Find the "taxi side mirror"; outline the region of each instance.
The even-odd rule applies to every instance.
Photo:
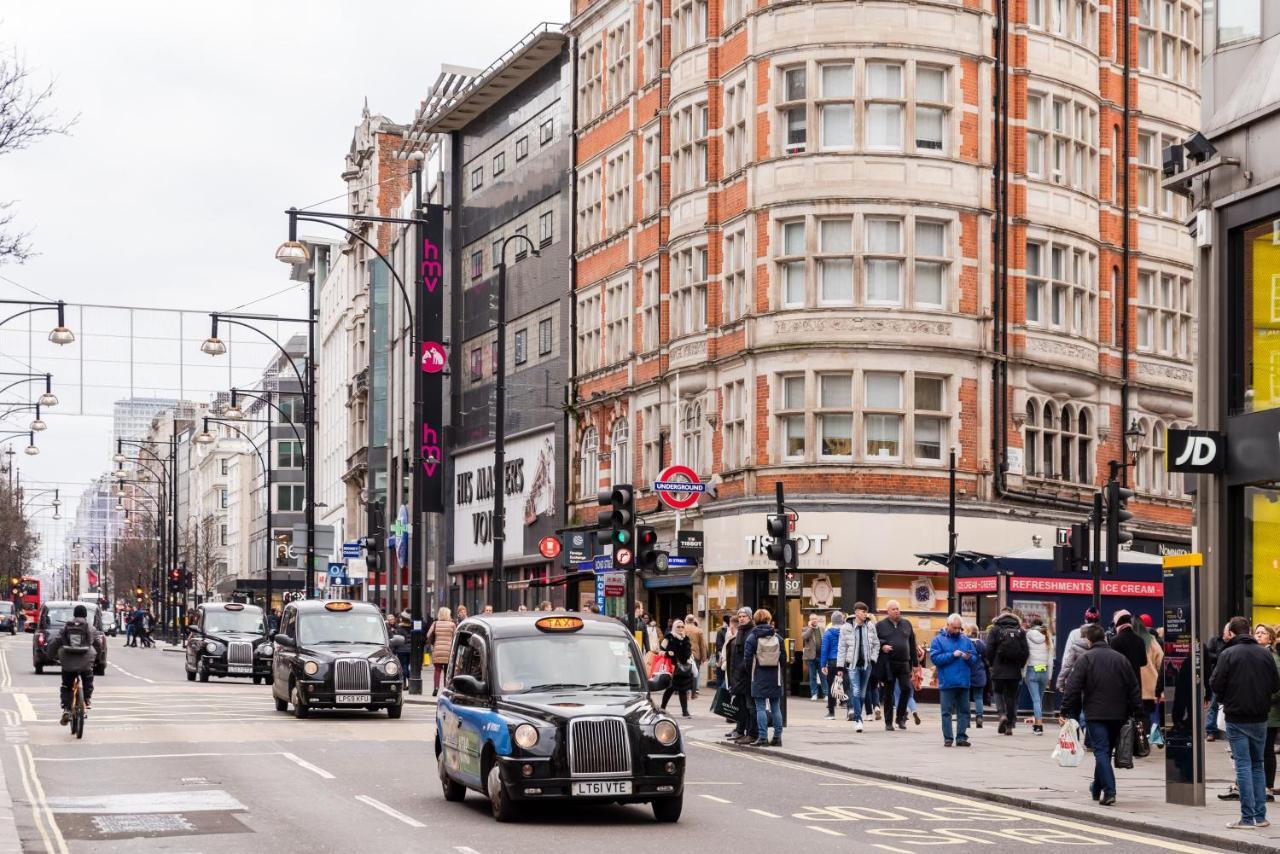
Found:
[[[389,639],[389,647],[394,650],[404,646],[405,640],[403,636],[395,635]]]
[[[665,691],[667,687],[671,684],[672,678],[670,674],[663,672],[648,680],[649,691]]]
[[[274,643],[279,646],[288,647],[294,647],[294,639],[286,634],[279,633],[274,636]]]
[[[469,675],[455,675],[450,684],[452,689],[456,692],[472,696],[483,696],[487,694],[487,687],[485,683]]]

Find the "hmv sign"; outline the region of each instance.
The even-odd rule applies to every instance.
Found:
[[[1225,471],[1227,459],[1225,434],[1212,431],[1180,429],[1169,429],[1167,436],[1167,467],[1169,471],[1200,474],[1216,474]]]

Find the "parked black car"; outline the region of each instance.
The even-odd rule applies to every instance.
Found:
[[[294,601],[287,605],[281,617],[280,632],[274,636],[273,681],[272,691],[277,711],[287,711],[291,704],[296,717],[304,718],[315,708],[385,708],[392,719],[401,717],[403,706],[401,669],[393,649],[403,643],[403,637],[389,638],[379,610],[370,603],[341,600]]]
[[[521,803],[552,800],[591,803],[649,803],[658,822],[677,822],[682,810],[685,759],[681,730],[670,717],[654,708],[648,692],[665,688],[669,677],[648,681],[633,638],[618,620],[589,614],[508,613],[481,615],[463,621],[455,631],[447,685],[438,695],[435,751],[445,800],[462,801],[468,788],[487,796],[497,821],[511,821]]]
[[[7,631],[12,635],[16,635],[17,627],[17,613],[14,604],[8,601],[0,601],[0,631]]]
[[[196,607],[189,624],[190,629],[185,646],[185,668],[188,681],[207,682],[210,677],[252,677],[254,684],[271,683],[271,657],[275,649],[267,635],[262,607],[238,603],[202,603]]]
[[[49,657],[46,652],[49,643],[61,630],[64,624],[72,619],[74,608],[78,605],[86,606],[89,622],[100,632],[103,626],[101,609],[95,604],[66,600],[51,600],[43,603],[38,613],[33,634],[33,666],[36,674],[42,674],[45,666],[60,664],[55,657]],[[104,640],[93,669],[94,675],[101,676],[105,674],[107,663],[107,646]]]

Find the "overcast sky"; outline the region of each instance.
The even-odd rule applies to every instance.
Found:
[[[17,52],[38,81],[55,83],[54,105],[63,118],[79,117],[69,136],[44,140],[27,150],[0,158],[0,200],[13,200],[19,228],[29,231],[38,255],[24,265],[0,264],[0,299],[27,299],[29,290],[71,303],[186,309],[178,341],[178,316],[137,315],[154,339],[129,349],[125,313],[88,311],[77,343],[54,352],[44,340],[53,315],[34,315],[31,348],[20,320],[0,335],[0,371],[52,371],[62,404],[45,418],[51,428],[39,436],[40,456],[15,456],[26,482],[63,483],[63,523],[42,522],[42,535],[60,540],[74,511],[76,486],[109,467],[109,400],[131,386],[140,396],[174,384],[162,368],[177,354],[203,369],[182,372],[189,397],[202,401],[220,379],[197,348],[210,310],[229,310],[289,286],[287,271],[271,254],[286,234],[284,211],[343,195],[342,164],[365,97],[372,111],[406,123],[437,77],[441,62],[483,68],[540,22],[567,20],[569,0],[362,0],[228,0],[200,5],[163,0],[59,1],[0,5],[0,50]],[[304,311],[303,295],[296,290],[252,306],[252,310],[288,315]],[[28,413],[13,417],[0,429],[25,429]],[[245,347],[240,363],[266,355]],[[17,389],[1,399],[26,399]]]

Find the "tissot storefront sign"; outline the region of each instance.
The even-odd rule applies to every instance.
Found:
[[[504,488],[507,521],[503,555],[513,557],[537,550],[538,539],[526,538],[526,530],[542,516],[555,511],[555,440],[553,428],[507,439],[505,470],[500,478],[494,477],[492,445],[459,454],[455,459],[453,483],[453,551],[455,563],[467,563],[492,559],[494,526],[493,511],[495,488]]]

